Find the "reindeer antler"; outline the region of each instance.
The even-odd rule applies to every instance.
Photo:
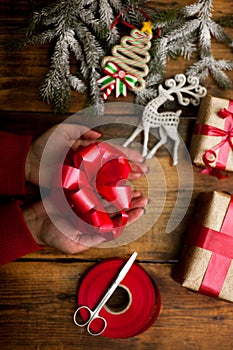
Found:
[[[170,95],[172,94],[176,94],[179,102],[180,104],[185,106],[191,103],[196,106],[200,104],[200,98],[204,97],[205,96],[207,91],[205,87],[199,85],[199,81],[198,77],[194,76],[189,76],[187,77],[183,74],[179,74],[175,75],[174,79],[167,79],[165,82],[165,86],[169,87],[170,89],[165,91]],[[185,94],[193,96],[191,98],[185,97],[181,94]],[[187,80],[188,85],[184,86]]]

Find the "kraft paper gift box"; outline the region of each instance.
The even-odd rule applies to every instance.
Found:
[[[175,270],[173,271],[175,280],[183,285],[182,286],[197,292],[210,296],[233,302],[233,207],[233,198],[230,194],[216,191],[208,193],[202,193],[199,197],[197,208],[187,236],[180,260]]]
[[[199,110],[191,142],[190,151],[191,157],[194,164],[205,168],[202,173],[218,176],[219,172],[211,169],[214,169],[233,171],[233,100],[228,100],[207,95],[202,101]]]

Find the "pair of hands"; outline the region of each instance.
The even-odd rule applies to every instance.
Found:
[[[36,242],[40,245],[47,245],[56,248],[65,253],[74,254],[83,251],[104,241],[104,238],[97,234],[89,235],[81,232],[64,218],[60,214],[48,198],[43,201],[46,206],[66,232],[66,235],[54,225],[47,213],[42,201],[35,203],[30,207],[22,211],[27,225]],[[40,166],[42,155],[48,141],[50,141],[48,156],[48,169],[55,168],[59,161],[63,152],[71,148],[76,151],[79,145],[87,145],[101,137],[103,135],[97,131],[91,130],[82,125],[68,124],[62,124],[51,128],[31,144],[26,160],[25,167],[25,180],[34,184],[39,185],[39,175],[40,177],[40,186],[50,187],[49,181],[51,177],[46,175],[41,177]],[[129,180],[139,179],[148,169],[143,163],[143,158],[139,152],[126,148],[121,148],[130,162],[132,170]],[[148,204],[148,199],[142,195],[138,190],[133,191],[132,206],[128,213],[128,225],[137,220],[144,212],[144,207]],[[67,237],[76,237],[74,241]]]

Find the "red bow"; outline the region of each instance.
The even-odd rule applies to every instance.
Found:
[[[225,108],[221,109],[218,113],[219,116],[224,119],[231,116],[233,119],[233,111],[229,110]]]
[[[227,177],[223,175],[220,172],[215,169],[212,168],[210,164],[214,162],[216,160],[217,156],[216,151],[228,143],[228,147],[227,148],[229,153],[229,146],[230,146],[233,152],[233,144],[232,140],[233,136],[233,127],[228,131],[223,130],[209,125],[202,125],[201,131],[201,135],[202,134],[210,136],[221,136],[222,140],[216,145],[204,153],[202,158],[205,165],[206,165],[206,169],[202,171],[202,173],[216,176],[220,179]],[[218,159],[218,168],[225,170],[225,166],[226,166],[225,162],[220,159],[222,158]],[[209,156],[213,156],[210,160]]]
[[[231,197],[231,200],[227,209],[223,222],[219,231],[214,230],[196,223],[193,223],[190,228],[187,238],[187,244],[199,247],[212,252],[211,258],[210,258],[207,269],[205,272],[199,291],[204,294],[215,297],[219,295],[221,291],[233,258],[233,234],[232,227],[233,205],[233,197]]]
[[[128,221],[128,215],[124,209],[131,207],[131,186],[126,185],[126,181],[131,170],[129,163],[124,154],[112,146],[106,143],[99,143],[95,142],[86,147],[80,146],[77,152],[73,154],[73,160],[62,166],[62,177],[60,189],[63,189],[69,205],[76,214],[78,219],[73,224],[77,225],[79,230],[84,233],[98,233],[102,235],[107,239],[113,239],[120,235]],[[58,197],[59,187],[57,183],[57,178],[54,181],[54,197],[58,202]],[[111,206],[111,210],[114,215],[113,219],[107,210],[107,206]]]
[[[233,103],[231,100],[229,103],[229,110],[225,108],[221,109],[218,113],[219,117],[226,119],[225,126],[224,130],[218,128],[211,125],[201,124],[196,124],[194,133],[203,135],[212,136],[217,136],[222,137],[222,140],[216,145],[210,149],[206,150],[202,157],[204,163],[206,167],[201,173],[218,177],[220,179],[228,177],[224,175],[219,171],[217,169],[224,170],[226,169],[226,164],[230,149],[233,151]],[[214,169],[210,165],[215,162],[216,158],[217,160],[216,169]],[[219,151],[218,159],[216,152],[218,149]]]

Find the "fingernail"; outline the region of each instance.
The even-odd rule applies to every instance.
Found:
[[[137,160],[137,162],[141,164],[143,164],[145,160],[144,157],[141,156],[143,155],[139,154],[140,159],[139,157]]]
[[[142,173],[136,173],[135,171],[134,175],[137,179],[138,178],[142,177]]]
[[[103,133],[102,132],[98,130],[93,130],[96,132],[100,134],[100,136],[103,136]]]
[[[134,195],[138,197],[141,197],[142,196],[142,192],[138,190],[134,190]]]

